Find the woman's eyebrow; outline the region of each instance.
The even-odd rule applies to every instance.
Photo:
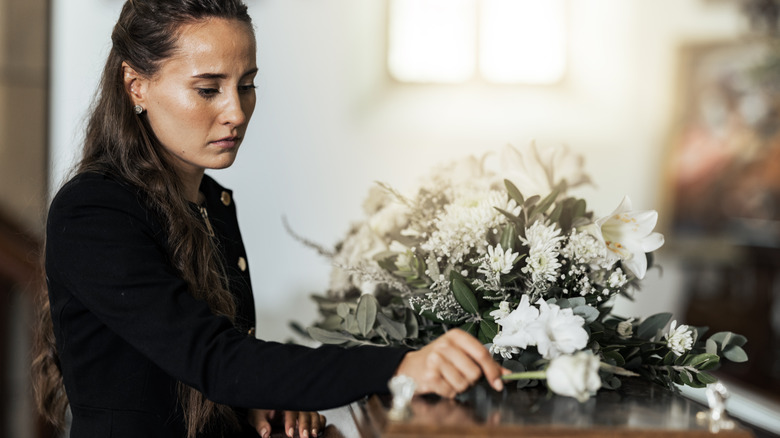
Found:
[[[206,79],[224,79],[228,76],[226,74],[216,73],[203,73],[201,74],[194,75],[191,77],[195,78]]]
[[[192,78],[207,79],[226,79],[227,75],[223,73],[203,73],[201,74],[193,75]],[[254,74],[258,72],[258,68],[252,68],[241,76],[244,77]]]

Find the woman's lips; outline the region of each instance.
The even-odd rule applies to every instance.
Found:
[[[240,137],[232,136],[234,137],[227,137],[217,140],[210,142],[214,145],[221,148],[232,148],[236,146],[240,141]]]

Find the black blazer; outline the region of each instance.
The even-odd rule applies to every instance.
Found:
[[[205,175],[201,189],[206,196],[206,208],[228,271],[231,291],[237,296],[238,312],[235,325],[226,318],[213,315],[206,303],[193,298],[169,261],[165,229],[135,188],[105,175],[90,173],[76,176],[61,189],[52,202],[47,222],[46,269],[54,328],[65,386],[73,415],[71,437],[181,437],[185,432],[176,391],[177,380],[196,388],[213,401],[239,408],[263,408],[297,410],[321,410],[346,404],[368,394],[387,391],[387,382],[407,350],[375,347],[344,348],[329,346],[313,349],[301,346],[260,341],[246,333],[256,323],[248,268],[231,192]]]

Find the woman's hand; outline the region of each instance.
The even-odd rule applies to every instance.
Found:
[[[250,409],[248,416],[249,422],[255,429],[262,438],[269,438],[272,428],[270,422],[278,413],[284,414],[284,430],[286,435],[291,438],[294,436],[296,425],[297,425],[299,437],[303,438],[316,437],[325,428],[326,422],[326,418],[322,415],[316,412],[281,411]]]
[[[435,393],[441,396],[451,398],[470,387],[484,374],[487,380],[495,390],[501,391],[504,387],[500,376],[511,372],[499,365],[493,360],[490,354],[480,342],[471,335],[460,329],[452,329],[431,343],[419,350],[407,353],[396,371],[396,375],[406,375],[412,378],[417,386],[416,394]]]

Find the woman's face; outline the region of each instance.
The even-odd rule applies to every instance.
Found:
[[[234,161],[255,106],[256,45],[253,34],[245,22],[214,18],[180,27],[176,50],[173,56],[163,61],[159,70],[153,77],[129,82],[129,90],[135,105],[139,104],[146,110],[150,126],[163,147],[171,154],[175,166],[184,175],[201,175],[204,169],[228,168]]]

